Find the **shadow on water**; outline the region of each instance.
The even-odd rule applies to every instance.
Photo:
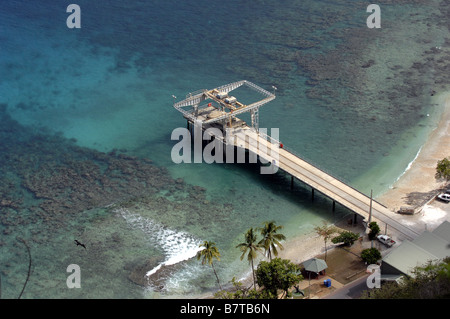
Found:
[[[448,89],[449,76],[448,1],[385,1],[382,30],[368,30],[364,24],[366,3],[362,1],[340,2],[320,1],[279,3],[255,0],[251,2],[219,1],[177,4],[173,1],[138,3],[112,2],[108,5],[83,2],[83,32],[68,34],[59,12],[59,5],[52,2],[30,5],[8,2],[2,8],[0,23],[8,31],[1,34],[3,45],[1,91],[0,126],[0,267],[3,297],[18,295],[27,273],[27,252],[16,242],[17,235],[28,241],[35,266],[23,298],[141,298],[144,290],[135,274],[155,268],[170,257],[173,242],[145,232],[155,229],[177,241],[181,238],[174,235],[184,232],[200,240],[215,240],[224,252],[224,261],[217,266],[226,278],[245,268],[235,248],[245,230],[271,219],[292,227],[291,233],[325,219],[330,221],[348,212],[337,204],[334,217],[331,200],[317,193],[312,203],[310,188],[297,181],[290,190],[290,177],[281,172],[273,175],[260,175],[260,164],[229,164],[177,166],[170,162],[169,132],[178,122],[172,118],[171,94],[247,79],[269,89],[272,84],[279,88],[273,109],[261,114],[265,127],[282,127],[285,143],[340,175],[353,180],[387,155],[387,149],[404,146],[398,140],[405,130],[419,124],[434,106],[429,106],[430,95]],[[185,263],[163,284],[178,292],[178,283],[189,292],[209,291],[215,279],[194,260]],[[82,270],[82,290],[66,288],[67,264],[78,263]],[[130,223],[112,208],[125,208],[143,223]],[[86,242],[86,250],[74,245],[74,238]]]

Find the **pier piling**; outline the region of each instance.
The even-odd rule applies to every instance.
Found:
[[[370,197],[343,181],[322,170],[312,163],[305,160],[300,156],[286,149],[279,140],[269,136],[259,130],[259,122],[258,111],[261,106],[275,99],[275,95],[248,81],[244,80],[227,84],[211,90],[203,89],[187,95],[185,100],[174,102],[174,108],[181,112],[188,121],[187,126],[196,142],[201,145],[202,131],[211,128],[218,128],[222,133],[215,136],[214,143],[219,142],[226,144],[230,151],[239,149],[244,151],[245,155],[241,157],[236,154],[226,154],[230,159],[237,158],[237,162],[241,164],[240,157],[251,163],[256,163],[257,156],[265,157],[269,154],[276,154],[278,167],[291,176],[291,191],[294,187],[294,178],[311,187],[311,202],[315,201],[315,190],[332,200],[332,209],[334,214],[336,207],[336,202],[355,213],[353,221],[356,225],[357,215],[371,222],[372,217],[376,218],[395,229],[412,239],[419,235],[416,231],[390,217],[391,211],[385,206],[373,199],[373,193],[371,189]],[[260,94],[263,98],[245,105],[229,93],[242,86],[246,87]],[[236,116],[250,111],[252,121],[251,126]],[[197,130],[197,122],[203,123],[201,129]],[[198,145],[194,143],[194,151]],[[194,161],[197,154],[194,152]],[[225,134],[229,139],[225,140]]]

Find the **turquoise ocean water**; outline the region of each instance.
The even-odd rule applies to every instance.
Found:
[[[438,121],[441,110],[434,97],[447,90],[447,64],[450,51],[447,20],[449,4],[444,1],[380,1],[382,29],[368,29],[366,1],[237,1],[103,1],[81,1],[81,29],[69,29],[66,25],[68,1],[7,1],[0,7],[0,116],[2,120],[0,148],[0,268],[2,298],[17,298],[27,277],[29,255],[21,238],[29,245],[32,259],[32,271],[22,298],[193,298],[217,290],[212,270],[193,258],[203,240],[215,241],[223,257],[216,267],[222,283],[246,276],[250,269],[236,248],[248,228],[261,226],[264,221],[273,220],[282,225],[288,238],[309,232],[324,220],[331,223],[345,217],[349,212],[340,206],[333,214],[330,200],[319,196],[311,203],[310,190],[299,182],[290,190],[290,178],[284,174],[260,175],[258,164],[173,164],[170,155],[174,142],[170,138],[173,129],[186,126],[185,120],[172,106],[174,94],[179,100],[190,92],[246,79],[270,91],[273,84],[277,89],[277,99],[260,109],[260,128],[278,128],[284,145],[367,194],[384,192],[404,172]],[[81,270],[81,289],[69,289],[66,284],[69,264],[78,264]],[[75,246],[74,238],[86,243],[87,249]],[[147,272],[153,273],[149,282],[142,278]]]

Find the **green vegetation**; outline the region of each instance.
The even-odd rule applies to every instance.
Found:
[[[327,247],[326,249],[327,242],[331,237],[334,234],[338,232],[337,228],[331,224],[329,227],[325,221],[323,221],[324,226],[316,226],[314,229],[318,235],[322,236],[324,238],[325,248],[325,255],[324,259],[326,260],[327,254]]]
[[[370,240],[374,240],[376,237],[380,232],[380,228],[376,222],[375,221],[370,223],[369,224],[368,228],[370,229],[368,236]]]
[[[360,236],[359,234],[348,231],[343,231],[337,236],[332,239],[332,243],[337,244],[342,242],[344,245],[348,246],[352,246],[354,243]]]
[[[376,264],[378,260],[380,260],[382,256],[379,250],[375,248],[370,248],[362,250],[361,254],[361,258],[368,264]]]
[[[265,249],[265,252],[269,258],[269,260],[272,260],[272,252],[274,256],[278,256],[277,245],[280,249],[284,249],[280,241],[287,239],[283,234],[276,233],[284,226],[277,226],[273,220],[269,222],[265,222],[264,227],[260,228],[262,237],[261,241],[258,244]]]
[[[256,245],[257,239],[257,237],[252,227],[246,232],[245,236],[245,240],[244,242],[237,245],[236,248],[241,248],[239,249],[243,252],[240,258],[242,261],[244,257],[248,250],[248,252],[247,259],[251,265],[252,269],[253,278],[254,284],[254,288],[256,288],[256,279],[254,269],[254,260],[255,260],[257,256],[257,252],[261,250],[261,246],[257,244]]]
[[[241,282],[237,282],[235,278],[232,279],[233,288],[232,291],[226,291],[222,290],[213,295],[217,298],[224,299],[278,299],[278,291],[282,290],[282,298],[289,298],[292,294],[288,291],[292,286],[303,280],[303,276],[300,273],[300,268],[291,262],[291,261],[279,258],[275,258],[270,261],[261,261],[258,266],[256,273],[257,282],[261,289],[257,290],[255,289],[245,288]]]
[[[450,257],[446,257],[443,261],[436,263],[430,262],[424,266],[416,267],[413,272],[414,276],[406,277],[398,283],[395,282],[383,283],[379,289],[372,289],[365,292],[361,298],[366,299],[446,299],[450,298]]]
[[[214,242],[205,241],[201,246],[205,248],[197,253],[197,260],[202,259],[202,264],[208,263],[212,267],[220,288],[218,292],[214,294],[214,298],[233,299],[277,299],[281,292],[281,298],[287,298],[292,296],[289,289],[304,279],[300,272],[300,267],[288,260],[277,258],[272,258],[272,254],[277,255],[276,247],[282,247],[279,240],[284,240],[285,236],[277,232],[283,226],[277,226],[273,221],[265,223],[264,227],[259,229],[264,237],[259,242],[254,228],[248,229],[244,236],[244,241],[236,246],[242,252],[241,261],[246,257],[252,268],[253,284],[245,288],[243,283],[238,281],[233,277],[232,281],[233,289],[223,290],[213,264],[213,259],[220,260],[220,254]],[[395,282],[383,283],[381,287],[364,292],[361,298],[368,299],[389,299],[450,298],[450,256],[438,263],[430,262],[424,266],[415,268],[411,277],[405,277],[399,283]],[[382,257],[380,251],[375,248],[368,248],[361,251],[361,258],[368,264],[376,264]],[[359,238],[359,234],[348,231],[344,231],[331,240],[334,244],[342,242],[347,245],[351,245]],[[325,238],[325,249],[327,240],[338,231],[336,227],[325,225],[321,227],[316,227],[316,232]],[[264,248],[269,261],[260,261],[255,272],[254,263],[257,257],[257,252],[261,252]],[[369,226],[374,239],[380,230],[376,222],[371,222]]]
[[[202,264],[203,266],[206,262],[210,265],[211,265],[217,280],[217,282],[221,290],[222,290],[219,279],[214,266],[213,261],[214,258],[220,261],[220,254],[218,248],[216,247],[214,242],[208,241],[203,241],[205,242],[199,246],[205,248],[197,252],[197,260],[203,259],[202,260]]]
[[[445,158],[437,162],[435,178],[438,179],[445,179],[446,181],[450,181],[450,157],[446,158]]]
[[[276,225],[274,221],[264,222],[264,227],[258,229],[263,237],[257,244],[257,236],[254,228],[250,228],[244,235],[244,241],[236,246],[242,253],[240,258],[243,260],[245,255],[252,268],[253,280],[253,289],[244,287],[243,283],[237,281],[234,277],[231,282],[233,287],[230,291],[220,290],[214,295],[216,298],[233,299],[267,299],[278,298],[278,292],[282,290],[282,297],[290,297],[289,289],[298,282],[303,279],[299,267],[288,260],[277,258],[272,259],[272,255],[278,256],[278,252],[277,248],[284,249],[280,242],[287,238],[278,231],[284,227]],[[257,257],[257,252],[261,252],[264,248],[265,254],[269,259],[269,261],[260,261],[255,272],[254,263]],[[255,288],[258,283],[258,289]]]
[[[218,299],[265,299],[265,294],[261,291],[244,287],[243,283],[238,281],[237,282],[234,276],[231,282],[233,285],[232,291],[221,290],[215,293],[214,297]]]
[[[303,279],[303,277],[300,273],[300,268],[291,262],[291,261],[279,258],[275,258],[269,262],[261,261],[259,264],[256,272],[258,285],[262,287],[266,298],[277,298],[278,290],[282,290],[285,298],[290,296],[288,289]]]

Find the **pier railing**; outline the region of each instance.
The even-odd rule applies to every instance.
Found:
[[[212,90],[199,90],[188,94],[184,100],[172,104],[176,109],[181,112],[188,121],[188,128],[202,122],[202,131],[206,131],[211,135],[210,139],[227,145],[245,148],[263,158],[263,152],[270,148],[270,153],[278,151],[283,158],[280,162],[285,170],[301,181],[322,192],[334,201],[340,203],[354,212],[364,216],[371,216],[368,210],[373,209],[374,216],[409,237],[414,238],[418,233],[389,216],[390,212],[387,207],[352,186],[349,181],[316,164],[311,160],[285,145],[277,138],[268,135],[266,131],[255,129],[258,125],[247,126],[243,121],[236,121],[236,126],[232,126],[234,117],[241,113],[251,111],[252,121],[257,117],[259,107],[274,99],[275,95],[248,81],[244,80],[224,85]],[[245,85],[263,95],[262,99],[256,102],[236,108],[229,107],[230,111],[226,112],[211,114],[206,110],[199,113],[205,107],[200,104],[207,99],[212,99],[226,108],[229,101],[222,101],[218,92],[227,93],[243,85]],[[261,149],[258,149],[258,144],[265,141]],[[197,121],[200,117],[204,121]],[[372,201],[376,205],[372,206]],[[231,130],[227,129],[229,125]]]
[[[346,180],[345,178],[336,176],[335,174],[324,168],[322,166],[315,163],[311,160],[306,158],[305,156],[300,154],[291,148],[286,146],[283,143],[282,149],[290,153],[305,162],[326,174],[330,176],[354,190],[363,195],[369,198],[369,196],[365,194],[351,185],[350,181]],[[252,128],[251,128],[255,133],[259,134],[259,136],[265,139],[269,142],[276,145],[277,143],[281,148],[281,142],[262,132],[257,132]],[[373,199],[373,201],[379,204],[384,207],[386,206]]]
[[[251,104],[245,106],[211,119],[206,120],[204,124],[209,124],[222,121],[227,119],[230,117],[234,117],[242,113],[256,110],[263,105],[275,99],[275,95],[272,93],[260,87],[253,83],[246,80],[239,81],[220,86],[214,89],[220,92],[228,93],[242,86],[246,86],[262,95],[264,98]],[[195,117],[192,113],[185,110],[182,108],[189,106],[197,106],[202,102],[209,98],[205,93],[209,91],[205,89],[201,89],[187,94],[184,100],[174,103],[173,106],[184,115],[184,117],[194,122]]]

